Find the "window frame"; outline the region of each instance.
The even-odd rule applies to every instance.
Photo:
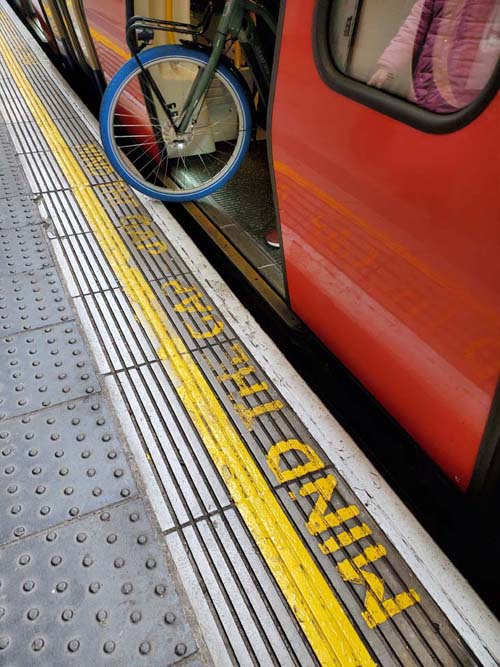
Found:
[[[462,109],[450,114],[438,114],[423,108],[383,90],[371,87],[344,74],[334,65],[329,46],[328,35],[330,8],[335,0],[317,0],[314,11],[312,36],[314,57],[321,79],[333,90],[368,107],[424,132],[434,134],[447,134],[461,129],[476,119],[494,98],[500,86],[500,58],[486,86],[474,101]]]

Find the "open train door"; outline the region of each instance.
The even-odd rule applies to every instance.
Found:
[[[495,96],[499,80],[500,16],[498,0],[485,1],[381,0],[286,0],[273,108],[272,153],[291,307],[363,383],[461,489],[481,494],[498,486],[500,472],[498,382],[500,367],[500,200],[497,193],[500,176],[500,102]]]

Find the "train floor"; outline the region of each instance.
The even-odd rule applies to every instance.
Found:
[[[266,140],[252,142],[249,151],[240,169],[233,179],[222,189],[210,196],[200,200],[197,205],[210,220],[256,271],[283,297],[285,296],[284,273],[281,249],[270,246],[266,241],[266,234],[275,228],[276,219],[268,161]]]
[[[114,173],[101,151],[96,123],[7,6],[0,0],[0,665],[11,667],[86,665],[292,666],[498,666],[500,658],[499,624],[351,440],[302,381],[162,205],[134,192]]]

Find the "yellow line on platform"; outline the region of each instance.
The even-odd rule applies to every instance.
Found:
[[[98,240],[123,289],[161,344],[160,356],[183,404],[189,414],[257,545],[318,659],[323,667],[374,667],[374,663],[367,649],[285,513],[202,373],[180,339],[168,332],[171,326],[163,309],[141,272],[130,264],[131,256],[78,162],[18,63],[14,52],[4,36],[7,29],[10,43],[15,48],[15,42],[11,38],[13,25],[4,13],[0,12],[0,52],[71,188],[74,196]]]

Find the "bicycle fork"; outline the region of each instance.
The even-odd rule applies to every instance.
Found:
[[[226,41],[229,34],[238,34],[244,21],[244,12],[241,6],[241,0],[228,0],[226,4],[218,26],[211,54],[207,66],[198,72],[184,107],[180,123],[176,128],[177,134],[182,135],[189,131],[193,126],[201,110],[205,96],[215,75],[215,73],[225,48]]]

